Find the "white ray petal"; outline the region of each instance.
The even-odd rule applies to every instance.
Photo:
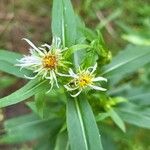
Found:
[[[54,71],[50,71],[52,72],[52,75],[55,81],[57,87],[59,88],[59,87],[56,75],[55,75]]]
[[[65,74],[60,73],[56,72],[57,75],[65,77],[71,77],[71,75]]]
[[[69,87],[68,85],[64,85],[65,88],[69,91],[73,91],[77,89],[78,89],[78,87],[74,88]]]
[[[52,80],[51,76],[47,76],[44,78],[51,80]]]
[[[50,78],[49,76],[50,82],[49,82],[51,86],[50,89],[45,93],[48,93],[52,90],[54,83],[52,74],[50,72]],[[47,76],[47,78],[48,78],[48,77]]]
[[[40,50],[29,40],[25,38],[22,39],[25,40],[33,49],[37,51],[39,55],[44,56],[46,55]],[[31,51],[30,50],[30,52],[31,52]],[[32,52],[32,54],[33,54],[33,53]]]
[[[39,71],[35,76],[31,77],[24,75],[26,78],[30,79],[34,79],[39,75],[40,75],[43,70],[43,69]]]
[[[38,48],[29,40],[25,38],[22,39],[25,40],[33,49],[38,50]]]
[[[60,51],[63,52],[69,49],[66,47]]]
[[[81,89],[78,93],[74,94],[75,95],[69,94],[73,97],[77,97],[82,91]]]
[[[92,80],[94,82],[99,81],[103,81],[107,82],[107,79],[103,77],[97,77]]]
[[[51,47],[51,46],[46,43],[41,46],[43,47],[47,47],[50,51]]]
[[[61,39],[58,37],[53,37],[52,41],[52,45],[55,46],[57,47],[55,48],[59,48],[61,43]]]
[[[51,79],[51,84],[50,82],[51,86],[50,89],[45,93],[48,93],[52,90],[54,82],[53,84],[52,80]]]
[[[46,56],[48,52],[43,48],[39,47],[37,48],[43,51]]]
[[[29,48],[30,54],[33,55],[34,55],[35,51],[33,48]]]
[[[45,78],[46,76],[48,71],[46,70],[45,69],[43,76],[41,77]]]
[[[44,71],[43,67],[40,67],[40,68],[34,71],[34,73],[38,72],[42,70]]]
[[[22,64],[24,63],[20,64],[16,64],[16,66],[25,67],[29,67],[35,64],[32,63],[30,63],[24,64],[26,63]]]
[[[24,75],[24,77],[31,80],[36,78],[38,76],[36,75],[32,77],[26,76],[28,75]]]
[[[77,78],[78,77],[77,74],[76,75],[70,67],[69,72],[69,73],[72,77]]]
[[[106,91],[107,89],[97,86],[91,85],[88,86],[91,87],[93,89],[102,91]]]
[[[93,70],[91,72],[92,75],[96,70],[97,66],[97,62],[93,67]]]

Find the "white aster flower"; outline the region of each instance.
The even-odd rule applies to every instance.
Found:
[[[66,67],[64,63],[68,63],[63,60],[62,52],[66,50],[68,48],[61,49],[60,46],[61,42],[60,38],[54,38],[51,46],[47,44],[41,45],[41,47],[37,47],[29,40],[24,38],[23,40],[24,40],[32,47],[28,50],[30,50],[30,55],[26,56],[17,61],[20,63],[15,65],[18,66],[20,66],[22,70],[22,68],[26,68],[32,70],[35,75],[36,76],[30,77],[29,77],[25,75],[25,77],[29,79],[33,79],[39,76],[41,76],[42,78],[49,79],[50,81],[51,87],[50,91],[55,83],[57,87],[59,87],[57,79],[57,75],[61,75],[61,73],[58,73],[58,68]]]
[[[103,81],[107,82],[107,79],[103,77],[95,77],[94,72],[95,72],[97,67],[97,62],[94,66],[90,67],[85,70],[81,70],[79,67],[79,72],[77,74],[72,71],[74,70],[70,69],[69,72],[69,76],[73,78],[67,85],[64,85],[65,88],[69,91],[77,91],[77,93],[73,95],[71,94],[72,97],[75,97],[79,95],[82,91],[83,90],[88,87],[92,89],[98,90],[101,91],[106,91],[106,89],[101,87],[101,86],[96,85],[96,83],[94,82]]]

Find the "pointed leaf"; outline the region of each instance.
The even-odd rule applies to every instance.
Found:
[[[102,150],[102,146],[101,144],[99,132],[97,127],[93,113],[89,104],[86,99],[85,99],[82,97],[79,98],[81,99],[77,99],[73,100],[73,99],[68,100],[67,107],[67,129],[68,127],[70,145],[72,150],[82,149],[83,150]]]
[[[20,67],[15,66],[16,63],[17,65],[17,59],[20,59],[22,56],[20,54],[13,52],[2,50],[0,50],[0,71],[2,71],[10,74],[21,78],[25,78],[24,75],[30,76],[32,74],[31,71],[24,69],[20,70]]]
[[[53,2],[52,19],[52,30],[53,36],[55,36],[60,37],[63,43],[63,46],[70,46],[74,44],[75,43],[76,35],[76,24],[74,12],[71,4],[70,0],[54,0]]]
[[[111,108],[108,112],[110,116],[116,125],[124,132],[126,131],[124,122],[123,121],[117,113],[112,109]]]
[[[56,131],[54,130],[58,130],[59,125],[60,126],[61,122],[60,120],[52,119],[54,120],[49,120],[47,119],[43,120],[37,119],[39,120],[29,121],[31,122],[26,122],[23,124],[21,124],[12,128],[9,128],[7,134],[0,137],[0,143],[17,143],[21,142],[28,141],[39,138],[44,136],[48,136],[50,134],[54,134],[52,133]]]
[[[112,62],[105,67],[104,68],[104,72],[103,74],[110,78],[117,77],[117,79],[116,83],[124,76],[127,74],[132,73],[144,65],[150,62],[150,47],[142,46],[137,46],[129,45],[125,50],[121,51],[118,55],[113,58]]]
[[[14,64],[18,61],[16,60],[19,59],[23,56],[22,55],[18,53],[5,50],[0,50],[0,60],[3,61],[9,62],[9,63]]]
[[[64,150],[69,150],[69,144],[68,137],[66,132],[60,132],[57,137],[56,144],[55,145],[55,149],[53,150],[61,150],[62,148],[62,146]]]
[[[131,124],[141,127],[150,129],[150,117],[149,112],[150,114],[150,109],[145,109],[147,108],[142,109],[142,108],[140,109],[139,107],[135,107],[135,106],[130,104],[126,104],[126,105],[115,109],[116,111],[123,120],[128,123]]]
[[[38,92],[44,89],[46,89],[46,88],[48,85],[46,81],[42,81],[32,80],[23,87],[20,89],[9,95],[0,99],[0,108],[12,105],[20,102],[24,100],[25,100],[33,95]]]

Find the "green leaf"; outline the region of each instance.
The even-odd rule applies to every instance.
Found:
[[[44,109],[43,111],[45,104],[45,92],[40,92],[36,94],[35,97],[35,102],[36,108],[40,117],[43,118],[43,113]]]
[[[20,54],[13,52],[2,50],[0,50],[0,71],[2,71],[10,74],[21,78],[25,78],[24,75],[30,76],[31,75],[31,71],[24,69],[20,70],[20,67],[15,66],[16,63],[17,65],[17,59],[20,59],[22,56]]]
[[[52,18],[52,30],[53,36],[55,36],[60,37],[63,43],[63,46],[70,46],[74,44],[75,44],[76,34],[76,24],[75,17],[72,5],[71,4],[70,0],[53,0]]]
[[[142,87],[135,87],[131,86],[123,92],[125,93],[124,96],[124,97],[128,97],[126,98],[131,102],[142,106],[146,106],[150,105],[150,99],[149,101],[150,93],[150,89],[149,91],[147,87],[145,90],[145,88],[141,86]]]
[[[0,82],[0,90],[4,90],[3,89],[8,87],[12,85],[17,81],[16,78],[8,76],[4,75],[6,76],[1,76],[0,79],[1,77]]]
[[[121,95],[126,98],[131,102],[142,106],[148,106],[150,105],[150,101],[149,99],[150,95],[150,91],[147,87],[145,88],[141,85],[140,87],[136,87],[132,85],[128,84],[123,84],[125,85],[119,86],[119,87],[114,89],[114,88],[108,92],[110,96],[111,95],[113,96],[117,95]]]
[[[118,112],[122,119],[126,122],[130,124],[131,124],[141,127],[150,129],[150,117],[144,116],[139,113],[131,112],[133,113],[129,112],[131,113],[127,112]]]
[[[136,94],[138,95],[133,95],[130,97],[128,97],[129,100],[135,103],[143,106],[147,106],[150,105],[150,99],[149,101],[150,95],[150,91],[146,92]]]
[[[48,88],[48,83],[46,81],[42,81],[32,80],[23,87],[15,92],[5,97],[0,99],[0,108],[12,105],[20,102],[24,100],[25,100],[30,97],[36,93],[40,92],[42,90],[46,90],[47,86]]]
[[[20,54],[15,52],[11,52],[6,50],[0,50],[0,59],[1,61],[5,61],[10,63],[13,64],[17,63],[17,59],[19,59],[23,56]]]
[[[116,125],[124,132],[126,131],[124,122],[123,121],[120,117],[113,109],[109,109],[109,111],[108,112],[110,116]]]
[[[51,135],[40,138],[37,143],[39,144],[36,144],[34,149],[32,150],[54,150],[55,142],[56,138],[55,140],[55,135],[57,134],[57,130],[54,130],[56,131],[52,134]]]
[[[139,111],[141,115],[150,117],[150,110],[149,106],[146,107],[145,105],[144,107],[142,106],[136,105],[130,102],[126,103],[124,103],[121,105],[118,106],[120,107],[114,108],[118,110],[119,108],[119,111],[131,113],[134,112],[135,113],[139,113]]]
[[[118,145],[113,141],[115,141],[113,137],[112,139],[110,136],[110,132],[109,134],[103,133],[102,134],[102,142],[104,150],[117,150],[118,149]],[[112,131],[112,128],[110,128],[111,129]],[[102,132],[104,132],[103,130]],[[100,127],[101,129],[101,126]],[[113,130],[114,130],[115,129],[113,129]]]
[[[98,121],[96,122],[101,121],[111,116],[109,114],[108,112],[105,113],[99,113],[96,117],[96,121]]]
[[[131,124],[141,127],[150,129],[150,117],[149,112],[150,114],[150,109],[147,110],[146,108],[142,109],[138,108],[140,107],[135,107],[131,105],[127,104],[128,105],[123,105],[122,107],[114,109],[116,110],[116,111],[123,120],[128,123]]]
[[[91,47],[89,45],[83,44],[76,44],[78,45],[74,45],[69,48],[66,52],[65,54],[65,58],[71,57],[70,56],[70,55],[80,50],[81,50]]]
[[[117,79],[116,83],[117,82],[124,76],[127,74],[132,73],[141,67],[150,62],[150,47],[142,46],[136,46],[130,45],[126,47],[125,50],[121,51],[118,55],[113,58],[112,62],[105,67],[104,66],[104,71],[103,75],[105,75],[110,78],[110,80],[114,78],[112,77],[116,77]]]
[[[72,100],[74,99],[69,99],[67,103],[67,126],[69,137],[69,142],[72,150],[82,149],[83,150],[101,150],[103,149],[101,143],[99,132],[97,127],[93,113],[89,104],[88,101],[81,96],[80,97],[79,99]]]
[[[39,117],[37,115],[33,114],[27,114],[22,116],[21,116],[9,119],[4,122],[4,126],[6,131],[9,131],[9,129],[15,128],[21,124],[23,124],[29,122],[35,121],[39,119]]]
[[[0,65],[1,63],[0,67],[0,71],[2,71],[6,73],[8,73],[17,77],[21,78],[25,78],[25,76],[23,75],[31,76],[32,72],[31,74],[31,71],[24,69],[20,70],[20,68],[16,66],[14,65],[16,64],[12,64],[8,62],[4,61],[1,61],[0,59]]]
[[[80,28],[77,30],[81,30],[81,34],[82,32],[83,34],[86,38],[88,40],[91,42],[95,39],[97,38],[97,36],[95,32],[92,32],[94,31],[86,27],[81,24],[78,28]]]
[[[135,33],[128,33],[130,34],[126,34],[122,35],[122,37],[125,41],[126,40],[131,43],[138,45],[145,45],[150,46],[150,39],[147,37],[141,34]]]
[[[55,146],[55,149],[53,150],[62,150],[62,146],[64,150],[69,150],[70,148],[69,147],[69,143],[67,134],[64,130],[64,132],[61,132],[58,134]]]
[[[59,121],[55,119],[51,120],[46,119],[44,120],[36,119],[38,120],[29,121],[31,122],[26,122],[23,124],[18,125],[14,127],[8,129],[8,133],[0,138],[0,143],[18,143],[35,139],[45,136],[48,136],[49,134],[53,134],[54,131],[57,130],[60,125],[61,121],[59,119]]]

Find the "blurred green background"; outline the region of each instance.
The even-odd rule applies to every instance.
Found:
[[[114,56],[118,51],[122,49],[129,43],[137,45],[150,45],[150,4],[149,0],[84,0],[72,0],[76,13],[80,14],[81,18],[85,21],[87,26],[93,29],[96,29],[101,31],[104,37],[108,49],[112,51]],[[24,41],[20,40],[25,37],[33,41],[35,44],[39,45],[44,42],[51,43],[51,26],[50,26],[52,2],[51,0],[0,0],[0,48],[12,51],[23,53],[28,53],[28,49],[27,45]],[[120,150],[150,150],[148,138],[150,132],[143,129],[136,128],[131,126],[127,134],[123,136],[123,140],[118,143]],[[13,77],[0,72],[0,97],[7,95],[14,91],[23,85],[25,81],[19,80]],[[23,103],[13,106],[9,107],[2,112],[0,109],[0,125],[2,129],[2,123],[5,118],[9,118],[23,114],[29,111]],[[149,88],[150,75],[149,64],[139,71],[133,83],[138,85],[143,84]],[[15,144],[14,147],[10,146],[0,146],[0,149],[5,150],[29,150],[31,142],[26,145],[17,146]],[[127,143],[127,142],[128,134],[130,137],[131,143]]]

